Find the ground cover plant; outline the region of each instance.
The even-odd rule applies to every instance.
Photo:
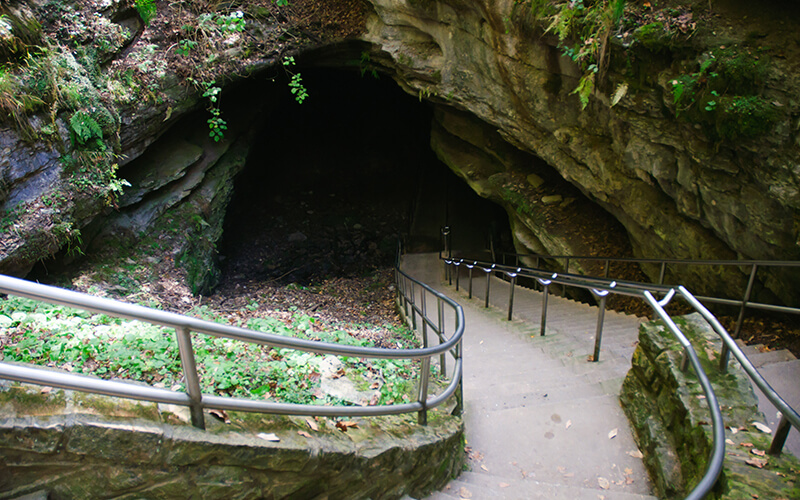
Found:
[[[131,379],[174,390],[184,390],[179,353],[174,330],[145,323],[125,320],[17,297],[8,297],[0,301],[0,360],[29,363],[62,369],[75,373],[87,373],[108,379]],[[289,349],[272,348],[193,333],[193,341],[202,392],[221,395],[264,399],[272,398],[279,402],[321,404],[355,404],[325,393],[320,387],[320,381],[328,368],[334,365],[336,372],[325,375],[331,378],[347,377],[359,390],[376,390],[368,404],[388,404],[413,400],[419,364],[408,360],[369,359],[326,356]],[[349,345],[374,346],[368,330],[388,329],[394,348],[408,348],[418,346],[413,333],[404,327],[326,323],[295,310],[258,315],[249,314],[258,309],[258,301],[253,301],[240,310],[221,314],[204,305],[194,308],[190,314],[207,320],[255,329],[267,333]]]

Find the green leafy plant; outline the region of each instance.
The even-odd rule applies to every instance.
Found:
[[[559,1],[544,6],[537,2],[531,2],[531,8],[540,13],[549,13],[549,25],[546,30],[557,35],[563,55],[571,59],[582,68],[583,74],[576,88],[570,93],[578,95],[583,110],[588,104],[589,98],[603,79],[609,60],[609,39],[618,26],[624,12],[625,0],[599,0],[592,2],[581,0]]]
[[[157,13],[157,8],[155,0],[135,0],[135,7],[144,24],[148,26]]]
[[[178,346],[173,331],[146,323],[125,320],[11,296],[0,300],[0,326],[7,334],[7,341],[0,351],[0,359],[58,367],[78,373],[92,373],[103,378],[126,378],[178,389],[184,389]],[[319,391],[321,374],[329,356],[287,349],[278,349],[203,335],[193,335],[193,344],[202,391],[206,393],[259,398],[271,397],[283,402],[299,403],[340,404],[344,403]],[[371,404],[407,401],[413,397],[419,364],[408,360],[367,359],[341,357],[341,372],[358,387],[378,389],[378,396]],[[372,346],[371,340],[359,338],[335,325],[325,325],[315,318],[297,312],[288,321],[266,316],[233,323],[267,333],[349,345]],[[207,320],[228,324],[232,322],[228,315],[215,312],[206,306],[199,306],[189,313]],[[395,333],[393,342],[400,347],[417,347],[407,328]],[[252,301],[243,311],[256,308]]]
[[[105,150],[105,145],[103,142],[103,133],[102,129],[95,119],[90,114],[83,110],[79,110],[73,114],[69,121],[73,143],[79,147],[100,151]]]
[[[183,39],[178,42],[178,46],[175,49],[175,51],[178,55],[187,56],[191,53],[190,52],[199,44],[193,40]]]
[[[296,62],[292,56],[288,56],[284,58],[282,63],[285,69],[290,76],[290,80],[288,84],[291,92],[295,97],[295,100],[301,105],[308,96],[308,93],[302,81],[302,77],[301,73],[294,73],[288,68],[296,66]]]
[[[729,48],[713,53],[709,52],[698,65],[697,71],[677,76],[671,83],[676,115],[683,120],[700,124],[711,139],[732,141],[757,137],[769,131],[780,116],[775,106],[760,95],[765,79],[765,68],[762,60],[743,50],[736,48]]]
[[[224,131],[227,130],[227,122],[221,116],[221,111],[218,104],[219,97],[222,91],[221,87],[217,86],[215,81],[209,82],[200,82],[199,84],[204,90],[202,97],[207,98],[209,102],[208,112],[212,115],[207,121],[209,128],[209,135],[216,143],[224,138]]]

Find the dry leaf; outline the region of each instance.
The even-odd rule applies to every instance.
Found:
[[[764,433],[771,434],[772,432],[771,428],[764,424],[759,422],[753,422],[752,425],[754,426],[760,431]]]
[[[618,429],[617,428],[613,428],[608,434],[608,438],[611,439],[615,438],[616,437],[618,433]]]
[[[608,479],[602,477],[598,477],[598,485],[603,489],[609,489],[610,487],[610,483]]]
[[[632,484],[634,483],[634,479],[632,478],[633,477],[627,476],[625,480],[626,484]]]
[[[307,432],[305,431],[300,430],[302,431],[297,431],[298,434],[304,437],[309,438],[312,436]]]
[[[49,386],[45,386],[40,389],[40,393],[42,394],[46,394],[50,393],[53,389],[54,388]]]
[[[739,446],[744,447],[752,447],[754,446],[753,443],[747,442],[743,442],[739,444],[741,445]]]
[[[628,90],[628,83],[620,83],[617,87],[612,97],[611,102],[611,107],[612,107],[619,103],[626,94]]]
[[[628,455],[634,458],[641,459],[643,458],[643,455],[641,451],[637,450],[633,450],[627,452]]]
[[[487,472],[490,470],[483,464],[479,467],[483,470]]]
[[[346,432],[350,428],[358,428],[358,424],[356,422],[350,421],[341,421],[336,423],[336,427],[340,429],[341,431]]]
[[[319,428],[315,420],[311,418],[306,418],[306,422],[310,429],[314,431],[319,431]]]
[[[768,461],[767,459],[757,458],[752,458],[745,461],[746,464],[760,469],[767,465]]]
[[[734,435],[738,433],[739,431],[739,429],[737,428],[730,428],[731,433]]]
[[[569,429],[571,427],[572,423],[572,421],[570,420],[568,420],[565,425],[565,429]]]
[[[568,478],[574,477],[574,473],[570,473],[572,472],[563,474],[563,477]]]
[[[725,442],[728,445],[733,446],[736,444],[730,439],[726,439]]]
[[[633,472],[631,468],[625,468],[624,470],[624,474],[629,475],[631,475]]]
[[[497,485],[501,488],[506,488],[510,486],[508,483],[507,483],[502,482]]]
[[[209,411],[209,413],[217,418],[227,424],[230,424],[231,422],[227,414],[224,410],[218,409],[213,409]]]
[[[460,487],[459,494],[460,498],[464,499],[468,499],[472,498],[472,493],[464,487]]]
[[[766,455],[766,452],[763,450],[761,450],[754,448],[750,450],[751,453],[755,455],[760,456],[762,457]]]
[[[261,433],[257,434],[258,437],[267,441],[274,442],[278,442],[281,440],[280,439],[276,434],[272,433],[266,434],[268,433]]]
[[[370,386],[370,389],[379,389],[380,387],[380,383],[376,381],[377,382],[373,382]]]

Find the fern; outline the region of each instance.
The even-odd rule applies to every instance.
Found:
[[[73,143],[78,146],[85,147],[89,146],[100,150],[104,149],[102,129],[95,119],[85,111],[77,111],[70,119],[70,125],[72,133]]]
[[[589,101],[589,97],[593,94],[595,86],[595,81],[596,71],[590,70],[581,78],[576,88],[570,94],[577,94],[581,103],[582,109],[585,109]]]
[[[156,16],[157,12],[157,8],[155,0],[135,0],[135,7],[145,25],[148,25],[152,19]]]

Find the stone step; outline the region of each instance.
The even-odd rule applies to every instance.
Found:
[[[494,495],[485,498],[503,498],[514,499],[537,498],[548,498],[586,500],[596,500],[601,496],[623,500],[635,500],[654,499],[655,497],[625,491],[626,485],[619,485],[610,482],[608,490],[603,490],[597,482],[592,486],[557,484],[551,481],[544,481],[497,476],[483,471],[468,471],[461,474],[457,479],[458,483],[468,490],[480,488],[484,491],[489,491]]]
[[[491,411],[499,411],[522,407],[560,403],[578,400],[587,400],[593,398],[619,394],[624,377],[617,377],[589,384],[585,378],[560,386],[552,384],[543,384],[537,387],[519,385],[514,387],[499,386],[491,395],[483,394],[468,398],[468,410],[471,405],[475,408]]]

